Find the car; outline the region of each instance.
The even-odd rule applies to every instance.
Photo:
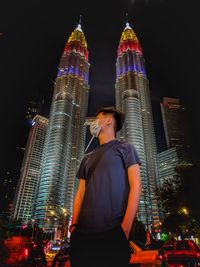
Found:
[[[178,241],[173,241],[165,243],[160,249],[159,251],[159,255],[160,259],[165,265],[166,266],[194,266],[200,266],[200,250],[196,243],[192,240],[176,240]]]
[[[159,257],[159,253],[158,250],[143,249],[136,244],[135,242],[131,241],[130,240],[131,255],[130,262],[130,266],[141,266],[145,264],[146,265],[154,267],[157,266],[161,266],[161,262],[162,263]]]

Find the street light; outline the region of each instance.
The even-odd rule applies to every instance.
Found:
[[[186,207],[182,207],[179,211],[179,214],[183,214],[187,216],[189,215],[189,211]]]
[[[182,212],[186,215],[190,214],[189,213],[188,209],[184,208],[183,207]]]

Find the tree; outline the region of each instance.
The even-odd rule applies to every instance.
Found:
[[[197,202],[197,197],[200,191],[200,162],[195,162],[192,164],[180,164],[175,168],[176,174],[172,179],[164,181],[161,187],[157,189],[156,193],[158,202],[163,211],[166,215],[162,225],[162,228],[169,231],[169,232],[176,233],[180,232],[182,235],[187,233],[185,232],[194,233],[200,233],[200,211],[199,206]]]

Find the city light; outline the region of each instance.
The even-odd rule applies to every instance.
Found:
[[[189,210],[185,207],[182,208],[178,211],[180,212],[178,213],[183,214],[187,216],[189,215]]]
[[[50,211],[51,216],[52,215],[55,215],[55,211]]]

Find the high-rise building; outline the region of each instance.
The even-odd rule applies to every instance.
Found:
[[[35,205],[34,218],[38,221],[39,225],[44,227],[46,231],[51,231],[59,226],[59,221],[62,217],[63,212],[68,213],[71,217],[74,195],[76,188],[75,175],[84,154],[85,142],[85,136],[86,130],[84,125],[86,117],[88,101],[89,87],[88,81],[89,75],[89,70],[88,53],[86,40],[80,24],[77,27],[71,34],[65,46],[61,59],[55,84],[53,97],[52,101],[48,129],[44,149],[40,183],[38,188],[37,197]]]
[[[174,147],[186,148],[186,142],[185,115],[185,110],[181,103],[179,99],[175,98],[164,97],[162,102],[160,104],[163,123],[167,148]]]
[[[177,165],[178,165],[180,161],[179,162],[178,152],[176,147],[173,147],[158,153],[158,173],[159,177],[158,188],[162,186],[165,181],[171,181],[174,179],[175,175],[175,169]],[[162,205],[160,208],[160,217],[161,221],[164,220],[165,216],[166,216],[164,212],[162,210]]]
[[[48,119],[37,114],[33,120],[31,131],[30,131],[27,143],[23,160],[20,172],[20,177],[18,181],[13,205],[13,209],[11,215],[11,219],[20,220],[27,222],[32,219],[33,205],[38,184],[40,176],[41,165],[42,159],[42,155],[44,144],[48,123]]]
[[[151,104],[149,88],[149,83],[146,75],[145,62],[139,42],[133,30],[127,22],[126,26],[122,33],[118,49],[118,55],[116,63],[116,71],[117,75],[116,80],[116,106],[125,112],[125,121],[124,126],[118,137],[120,140],[124,140],[135,145],[142,163],[141,169],[142,177],[142,186],[143,188],[138,211],[138,218],[149,227],[152,226],[156,227],[159,223],[159,214],[157,202],[155,198],[155,189],[157,184],[156,145]]]
[[[159,181],[159,185],[162,185],[163,181],[167,179],[172,179],[176,175],[175,168],[178,164],[189,164],[190,160],[189,159],[188,150],[188,146],[186,138],[186,127],[185,114],[185,110],[181,103],[179,99],[176,98],[164,97],[162,102],[160,104],[164,131],[167,148],[167,150],[158,153],[158,159]]]
[[[38,114],[40,114],[42,107],[43,102],[38,100],[36,101],[32,100],[28,102],[28,104],[26,114],[26,118],[28,121],[30,126],[31,124],[32,126],[32,121],[34,117]]]
[[[181,148],[175,146],[158,153],[158,168],[159,178],[158,187],[162,187],[163,186],[165,181],[168,181],[173,187],[173,182],[176,177],[177,173],[176,172],[176,167],[185,166],[190,166],[193,164],[186,160],[186,156],[184,152],[183,152]],[[163,220],[164,219],[166,215],[162,212],[162,208],[161,207],[160,214],[161,220]]]
[[[177,149],[176,147],[173,147],[159,153],[158,154],[158,163],[159,181],[159,185],[163,185],[162,184],[164,180],[169,180],[173,178],[175,174],[175,168],[179,162],[179,158],[178,154]]]

